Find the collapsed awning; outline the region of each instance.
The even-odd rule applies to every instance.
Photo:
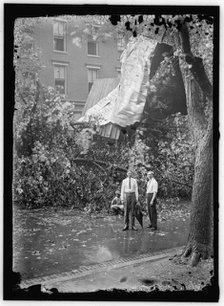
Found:
[[[85,112],[78,122],[85,122],[96,121],[100,128],[100,134],[103,136],[118,139],[120,134],[120,129],[134,124],[140,121],[144,110],[149,83],[150,63],[150,57],[156,46],[156,42],[142,36],[135,37],[131,38],[126,48],[121,56],[121,75],[120,80],[116,87],[96,104]]]

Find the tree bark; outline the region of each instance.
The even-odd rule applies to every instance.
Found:
[[[196,150],[192,196],[192,205],[189,234],[187,244],[182,257],[192,256],[190,262],[191,266],[196,266],[201,258],[207,259],[211,251],[212,235],[213,195],[213,137],[213,128],[212,123],[213,119],[212,112],[212,87],[205,72],[201,59],[194,57],[191,51],[189,36],[187,25],[183,25],[180,31],[180,37],[182,50],[185,54],[185,61],[191,65],[190,69],[182,71],[184,80],[187,103],[189,122],[196,144]],[[209,116],[206,116],[205,111],[205,103],[207,102],[209,110]]]
[[[188,256],[192,253],[191,264],[192,266],[196,265],[201,257],[204,259],[208,258],[211,251],[211,240],[212,224],[211,220],[213,203],[212,184],[213,171],[212,162],[212,125],[208,127],[208,128],[203,138],[199,141],[196,152],[195,169],[193,188],[192,195],[192,207],[190,223],[190,230],[189,234],[188,241],[184,254],[184,256]]]

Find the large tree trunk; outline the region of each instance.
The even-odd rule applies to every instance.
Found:
[[[187,245],[183,256],[188,256],[192,253],[191,262],[192,266],[196,265],[201,257],[205,259],[209,256],[211,249],[212,218],[213,198],[212,186],[213,182],[212,180],[213,176],[213,166],[212,164],[213,160],[212,156],[213,152],[212,141],[212,120],[205,130],[201,130],[199,124],[192,124],[192,129],[194,130],[195,138],[197,142],[194,172],[194,178],[192,196],[192,205],[190,225],[190,230]]]
[[[200,257],[207,258],[210,252],[211,248],[211,232],[212,224],[211,220],[212,210],[211,212],[213,202],[212,197],[212,152],[211,137],[212,136],[208,135],[206,140],[203,139],[199,142],[197,151],[196,152],[195,171],[193,191],[192,196],[192,207],[190,227],[190,231],[187,245],[184,256],[186,256],[192,253],[191,265],[196,265]]]
[[[204,258],[208,258],[211,250],[212,236],[213,196],[213,137],[213,128],[212,124],[213,120],[212,111],[212,88],[205,73],[204,68],[200,59],[193,56],[191,52],[187,26],[186,25],[182,27],[180,34],[183,52],[186,54],[185,61],[192,66],[189,70],[182,70],[184,80],[187,102],[189,121],[190,127],[195,140],[196,150],[194,173],[194,178],[192,196],[192,205],[190,225],[188,240],[183,256],[186,257],[191,255],[191,265],[194,266],[199,262],[200,257]],[[205,112],[205,105],[207,105],[207,112]]]

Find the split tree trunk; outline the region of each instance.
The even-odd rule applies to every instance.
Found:
[[[192,66],[188,71],[184,70],[182,72],[184,80],[190,128],[193,134],[195,140],[196,150],[193,187],[192,196],[192,206],[188,241],[183,256],[186,257],[191,256],[191,265],[193,266],[197,265],[201,257],[205,260],[210,255],[212,240],[212,235],[213,198],[213,128],[212,123],[213,119],[212,112],[212,87],[204,70],[202,62],[200,58],[195,58],[191,52],[189,36],[188,30],[186,25],[183,25],[180,34],[182,49],[186,56],[185,61]],[[209,110],[206,115],[205,108],[206,103]]]

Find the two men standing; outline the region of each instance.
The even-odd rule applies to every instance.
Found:
[[[123,231],[129,230],[129,216],[130,214],[131,229],[136,231],[135,224],[135,206],[138,201],[139,194],[138,193],[138,185],[136,179],[131,177],[132,174],[130,170],[127,173],[127,178],[122,181],[121,192],[121,202],[124,203],[124,221],[125,225]],[[158,191],[158,182],[154,179],[152,171],[149,171],[147,175],[148,180],[147,184],[146,195],[146,201],[150,222],[149,228],[153,230],[157,230],[157,222],[156,199],[156,195]]]

